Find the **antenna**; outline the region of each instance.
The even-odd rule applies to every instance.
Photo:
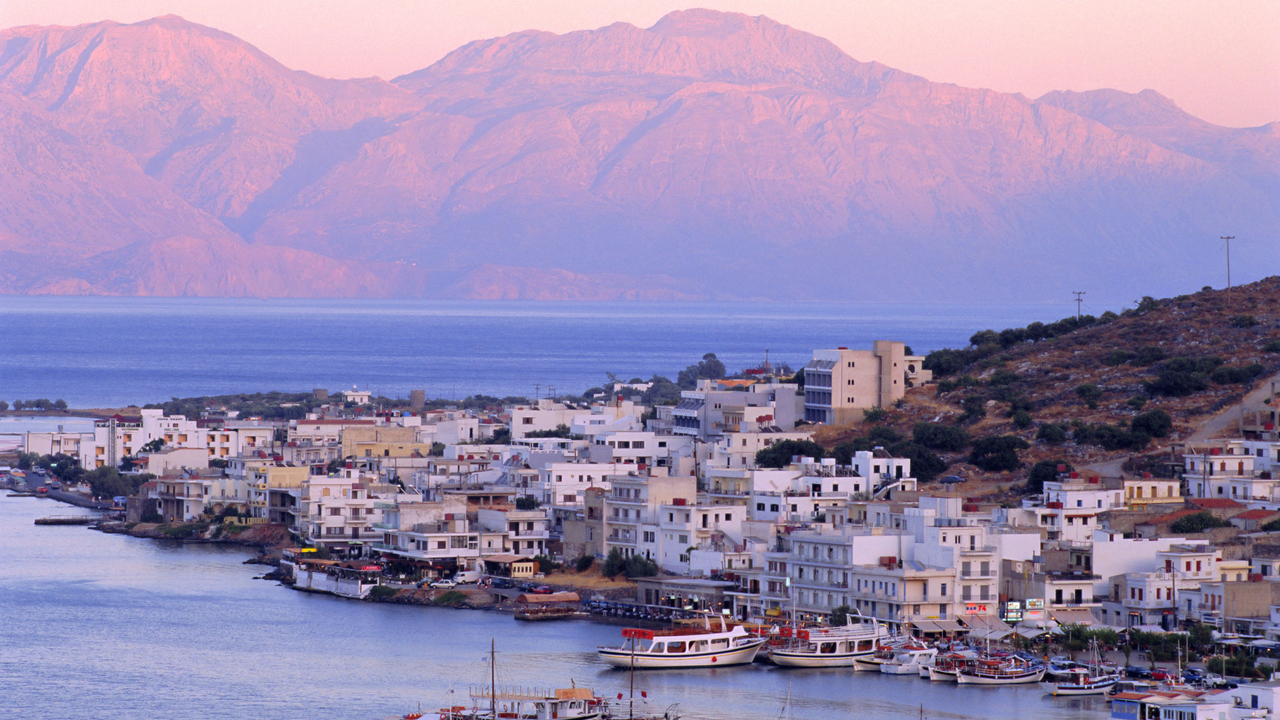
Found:
[[[1081,312],[1082,296],[1087,293],[1084,291],[1072,291],[1076,297],[1075,301],[1077,304],[1077,320],[1079,320],[1081,316]]]

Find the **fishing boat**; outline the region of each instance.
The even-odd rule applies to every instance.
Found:
[[[718,618],[721,630],[713,630],[709,618],[704,618],[704,628],[676,628],[659,631],[629,628],[623,630],[624,644],[619,647],[598,647],[597,652],[601,659],[616,667],[642,669],[664,669],[714,667],[747,664],[752,662],[767,639],[752,634],[740,625],[729,627],[723,618]]]
[[[1043,678],[1046,669],[1043,665],[1033,664],[1019,657],[1014,656],[1005,658],[989,657],[974,659],[959,668],[956,674],[956,682],[960,684],[989,685],[1002,685],[1032,683],[1039,683]]]
[[[977,657],[973,651],[961,651],[959,652],[949,652],[935,657],[934,664],[927,669],[927,677],[933,682],[956,682],[959,669]]]
[[[1072,696],[1105,694],[1121,680],[1121,674],[1113,667],[1108,667],[1101,662],[1096,643],[1094,640],[1091,644],[1091,662],[1087,664],[1061,669],[1040,683],[1046,693],[1055,696]]]
[[[879,666],[879,672],[887,674],[905,674],[916,675],[920,673],[921,668],[932,666],[937,653],[936,648],[927,648],[912,647],[904,648],[897,653],[892,660]]]
[[[869,657],[874,653],[879,643],[890,638],[888,628],[874,620],[861,619],[855,623],[851,615],[844,626],[824,628],[781,629],[778,636],[766,649],[768,659],[778,666],[816,668],[839,667],[852,667],[860,658]]]
[[[926,648],[922,641],[911,637],[890,637],[880,643],[874,652],[856,659],[855,669],[861,671],[879,672],[884,664],[892,662],[900,652]]]

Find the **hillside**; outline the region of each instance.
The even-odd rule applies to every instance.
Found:
[[[939,453],[953,464],[946,470],[988,483],[1022,482],[1033,463],[1047,459],[1064,460],[1077,467],[1135,455],[1168,458],[1168,444],[1183,439],[1209,419],[1240,402],[1251,391],[1267,384],[1280,370],[1280,275],[1251,284],[1228,291],[1209,290],[1157,301],[1150,298],[1120,316],[1102,318],[1054,337],[1032,341],[1006,334],[1005,346],[999,342],[1000,331],[974,334],[981,346],[971,346],[942,364],[946,352],[933,353],[926,365],[950,367],[935,385],[909,389],[900,407],[890,408],[885,421],[842,428],[821,428],[816,439],[829,448],[868,434],[874,427],[888,428],[909,439],[917,422],[963,427],[973,439],[1014,435],[1030,445],[1019,453],[1022,467],[1008,472],[984,472],[966,462],[970,449]],[[1173,424],[1168,437],[1134,438],[1127,435],[1136,417],[1157,410],[1168,414]],[[1057,424],[1070,436],[1062,442],[1046,441],[1044,427]],[[1018,407],[1029,415],[1030,424],[1020,428],[1011,416]],[[985,417],[966,417],[967,406],[983,409]],[[972,484],[962,488],[967,495],[978,492]],[[1071,426],[1078,423],[1093,427],[1083,432]],[[1071,438],[1091,434],[1088,443]],[[1082,386],[1093,386],[1097,392],[1077,390]],[[1098,432],[1100,425],[1116,428]]]
[[[1073,289],[1119,287],[1141,275],[1156,293],[1201,286],[1219,234],[1234,234],[1244,267],[1280,266],[1280,129],[1226,129],[1195,119],[1155,92],[1050,93],[1039,99],[938,83],[850,55],[823,39],[762,17],[690,9],[672,13],[648,29],[622,23],[562,35],[532,31],[467,44],[428,68],[394,79],[332,80],[294,71],[231,35],[168,15],[139,23],[0,29],[0,130],[6,142],[0,193],[0,292],[583,299],[751,298],[900,301],[905,293],[934,300],[1041,300]],[[882,282],[850,282],[855,267],[873,267]]]

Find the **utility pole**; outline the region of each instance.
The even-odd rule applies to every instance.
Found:
[[[1076,295],[1077,311],[1077,320],[1079,320],[1081,316],[1081,312],[1082,296],[1087,293],[1084,291],[1073,291],[1073,294]]]
[[[1225,244],[1226,256],[1227,282],[1227,292],[1229,293],[1231,287],[1230,276],[1230,266],[1229,243],[1231,239],[1235,239],[1235,236],[1221,236],[1220,239],[1224,240]]]
[[[535,404],[540,397],[540,393],[541,383],[535,383]]]

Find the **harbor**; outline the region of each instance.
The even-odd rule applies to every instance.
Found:
[[[571,682],[609,698],[628,693],[628,671],[609,667],[597,657],[596,647],[619,644],[620,626],[591,622],[521,622],[504,613],[355,602],[321,594],[293,592],[261,579],[262,568],[243,564],[249,553],[237,548],[176,543],[94,533],[82,527],[36,527],[33,520],[50,515],[49,503],[33,498],[1,498],[0,505],[0,601],[23,610],[23,619],[0,622],[0,643],[26,661],[5,671],[17,706],[42,708],[47,715],[150,719],[165,716],[176,703],[205,718],[398,718],[418,707],[431,710],[467,704],[469,688],[487,683],[489,643],[497,637],[497,684],[569,688]],[[1109,717],[1104,698],[1050,698],[1036,685],[994,688],[966,687],[911,677],[837,669],[785,669],[758,663],[734,667],[635,673],[636,693],[645,692],[656,713],[677,702],[685,719],[762,720],[778,716],[791,685],[791,718],[821,720],[858,716],[882,718],[1043,718],[1047,720]],[[131,683],[146,677],[151,691],[139,694]]]

